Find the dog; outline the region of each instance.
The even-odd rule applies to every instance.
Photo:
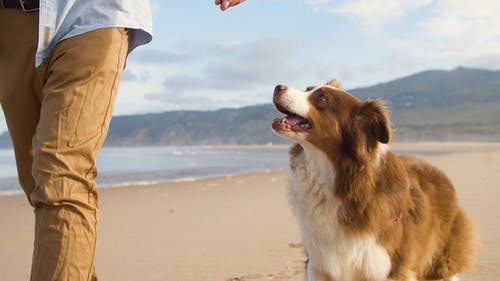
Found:
[[[420,159],[410,156],[397,156],[388,146],[392,136],[389,114],[381,100],[362,101],[345,91],[339,81],[331,80],[324,85],[308,88],[304,91],[282,85],[276,86],[273,97],[274,108],[287,116],[273,120],[272,127],[277,135],[295,142],[290,151],[291,180],[289,193],[291,205],[300,227],[308,260],[306,264],[306,281],[377,281],[456,280],[459,274],[468,271],[473,267],[476,250],[476,239],[472,220],[458,205],[454,187],[449,179],[443,172]]]

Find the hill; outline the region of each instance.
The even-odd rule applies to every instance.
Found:
[[[234,144],[265,144],[270,142],[277,143],[284,143],[284,141],[273,134],[270,128],[271,121],[277,116],[273,106],[269,104],[246,107],[237,109],[222,109],[214,111],[179,111],[133,116],[120,116],[113,118],[106,144],[111,145],[211,145]]]
[[[493,71],[460,67],[450,71],[435,70],[418,73],[407,77],[365,88],[352,89],[351,93],[362,99],[370,99],[381,98],[385,100],[392,112],[392,118],[398,137],[404,140],[500,140],[500,71]]]
[[[390,108],[397,141],[433,140],[450,141],[500,141],[500,71],[494,71],[459,67],[451,71],[437,70],[426,71],[369,87],[353,89],[348,91],[363,100],[370,99],[383,99]],[[208,145],[286,143],[283,139],[276,137],[269,128],[273,119],[280,115],[271,104],[266,104],[233,109],[222,109],[214,111],[178,111],[150,114],[113,117],[106,145],[118,146],[161,145]],[[9,145],[8,135],[4,133],[0,138],[0,146]]]

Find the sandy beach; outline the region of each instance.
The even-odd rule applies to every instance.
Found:
[[[304,280],[304,256],[298,227],[288,205],[287,196],[288,171],[279,171],[264,173],[222,177],[212,179],[144,186],[103,189],[100,194],[100,233],[97,252],[96,267],[100,280],[145,281],[165,280],[176,281],[225,281]],[[481,249],[478,263],[474,271],[465,275],[462,280],[488,281],[500,280],[500,244],[497,240],[500,235],[500,144],[464,143],[419,143],[415,144],[393,144],[396,149],[447,152],[442,154],[423,157],[446,172],[455,184],[461,204],[476,221],[481,244]],[[23,196],[0,196],[0,280],[5,281],[29,280],[34,224],[33,211]]]

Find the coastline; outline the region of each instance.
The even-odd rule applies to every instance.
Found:
[[[299,230],[287,201],[288,170],[227,176],[198,180],[106,189],[100,190],[100,223],[96,267],[100,280],[139,280],[228,281],[303,280],[304,257]],[[496,241],[500,234],[500,205],[496,202],[500,196],[500,144],[450,143],[392,144],[394,150],[445,150],[450,153],[429,155],[422,157],[447,173],[455,185],[460,203],[476,222],[482,246],[477,266],[473,272],[462,276],[464,280],[486,281],[495,280],[500,276],[500,246]],[[4,226],[0,234],[0,278],[4,281],[29,280],[34,222],[33,212],[23,195],[13,196],[0,196],[0,224]]]
[[[99,161],[105,162],[104,168],[99,163],[100,175],[97,180],[98,186],[102,189],[127,187],[200,180],[221,177],[228,175],[241,175],[260,172],[280,171],[288,169],[288,157],[287,152],[291,144],[267,144],[263,145],[219,145],[185,146],[121,147],[105,147]],[[421,142],[409,143],[402,142],[390,144],[391,149],[398,154],[410,154],[418,156],[427,156],[441,154],[451,154],[490,151],[500,151],[500,143],[490,142]],[[22,195],[22,190],[18,185],[13,153],[7,150],[10,155],[6,158],[5,153],[0,160],[5,163],[0,168],[8,170],[9,177],[5,177],[5,170],[0,178],[0,196],[11,196]],[[233,162],[236,167],[224,162],[229,159],[208,163],[202,158],[195,160],[193,154],[206,157],[212,153],[218,154],[231,155],[234,151],[239,155],[244,154],[246,158],[242,161]],[[155,161],[161,156],[164,161],[154,166],[139,167],[135,165],[118,171],[113,165],[118,162],[120,166],[133,158],[138,160],[133,162],[149,163],[150,158],[142,158],[140,150],[145,155],[157,154]],[[179,167],[174,163],[184,157],[189,157],[193,167]],[[257,164],[256,159],[264,160],[275,159],[273,163],[269,162]],[[130,155],[122,159],[116,159],[116,155]],[[254,152],[259,152],[259,156],[249,158]],[[10,161],[10,166],[4,165]]]

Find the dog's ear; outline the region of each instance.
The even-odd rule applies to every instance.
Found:
[[[343,88],[342,84],[339,80],[335,79],[333,79],[329,80],[326,84],[327,85],[329,85],[339,89],[343,90]]]
[[[360,112],[361,125],[366,134],[368,138],[368,145],[375,145],[377,141],[385,144],[390,142],[391,136],[391,127],[389,117],[386,109],[383,102],[379,100],[363,102]]]
[[[334,87],[343,90],[343,87],[340,81],[336,79],[332,78],[334,79],[329,80],[325,85],[333,86]],[[309,91],[317,87],[318,86],[308,86],[306,89],[306,91]]]

